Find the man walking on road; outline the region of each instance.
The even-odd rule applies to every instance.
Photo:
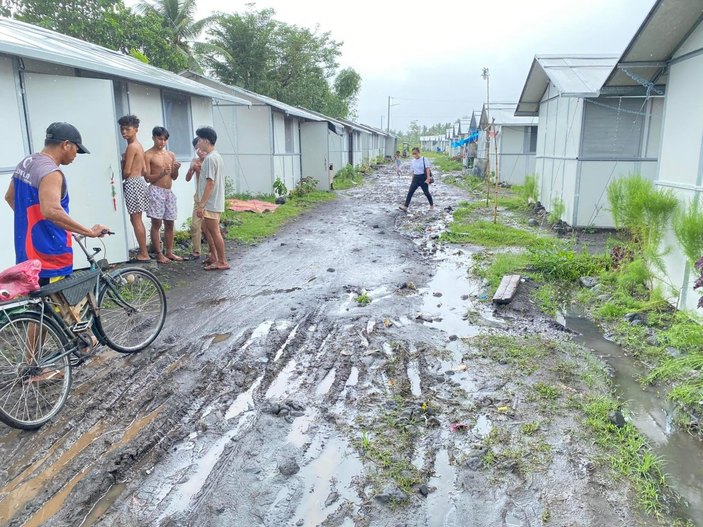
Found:
[[[225,198],[224,163],[222,158],[215,148],[217,137],[215,130],[210,127],[203,127],[195,131],[198,141],[196,147],[207,154],[203,161],[198,182],[198,202],[196,206],[196,213],[203,221],[202,226],[209,246],[209,255],[205,262],[205,270],[226,270],[230,268],[226,258],[224,241],[219,226],[220,217],[224,210]]]

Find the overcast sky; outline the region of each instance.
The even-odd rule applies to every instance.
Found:
[[[490,96],[492,101],[516,102],[535,54],[590,53],[622,53],[656,0],[452,0],[418,1],[362,0],[343,2],[324,0],[262,0],[256,3],[256,9],[275,8],[277,20],[329,32],[335,40],[343,42],[341,66],[354,68],[363,78],[358,104],[358,118],[360,122],[386,128],[388,95],[393,97],[390,128],[405,130],[413,119],[427,125],[453,121],[480,108],[486,97],[486,82],[481,78],[482,67],[490,69]],[[237,12],[246,10],[247,0],[198,0],[198,18],[214,11]]]

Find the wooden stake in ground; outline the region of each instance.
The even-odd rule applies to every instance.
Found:
[[[497,213],[498,195],[499,185],[498,187],[499,179],[499,169],[498,146],[497,134],[496,132],[494,138],[495,160],[495,184],[494,207],[494,212],[493,216],[494,224],[498,223],[497,222]],[[495,132],[494,122],[493,118],[492,126]]]
[[[488,208],[490,196],[490,137],[491,125],[489,125],[486,130],[486,164],[485,169],[486,191],[486,205]]]

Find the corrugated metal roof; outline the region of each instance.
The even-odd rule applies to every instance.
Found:
[[[635,80],[624,72],[623,68],[647,81],[657,84],[666,84],[667,63],[692,32],[703,20],[703,2],[699,0],[658,0],[652,8],[619,60],[617,68],[613,70],[605,83],[606,86],[640,86],[641,82]]]
[[[538,115],[540,101],[551,80],[563,97],[597,97],[604,82],[617,63],[618,55],[610,54],[601,55],[541,55],[535,56],[526,80],[516,111],[517,116]]]
[[[287,104],[267,96],[265,96],[237,86],[229,85],[215,79],[190,71],[181,72],[182,76],[194,80],[199,83],[205,83],[212,86],[216,86],[220,90],[252,99],[256,103],[273,107],[289,115],[313,121],[329,121],[329,119],[318,114]]]
[[[0,17],[0,53],[43,61],[67,66],[87,71],[91,71],[141,83],[167,88],[186,93],[225,100],[248,106],[249,102],[234,96],[205,86],[168,71],[157,68],[115,51],[49,30],[14,20]]]
[[[517,107],[517,103],[496,103],[489,106],[489,117],[492,122],[495,118],[495,125],[506,126],[533,126],[538,124],[538,117],[534,116],[516,116],[515,111]],[[485,104],[479,122],[483,128],[489,124],[485,116]]]

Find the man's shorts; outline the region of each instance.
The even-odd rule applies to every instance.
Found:
[[[132,176],[123,181],[125,203],[129,214],[141,213],[147,210],[149,200],[147,192],[148,185],[145,179],[140,176]]]
[[[39,283],[40,287],[42,287],[46,285],[52,284],[64,279],[67,276],[54,276],[56,277],[44,278],[39,278]]]
[[[149,204],[147,208],[147,216],[153,219],[173,221],[177,219],[177,214],[176,197],[172,190],[151,185],[149,188]]]
[[[203,218],[216,220],[219,222],[221,216],[221,212],[217,212],[205,210],[203,212]]]

